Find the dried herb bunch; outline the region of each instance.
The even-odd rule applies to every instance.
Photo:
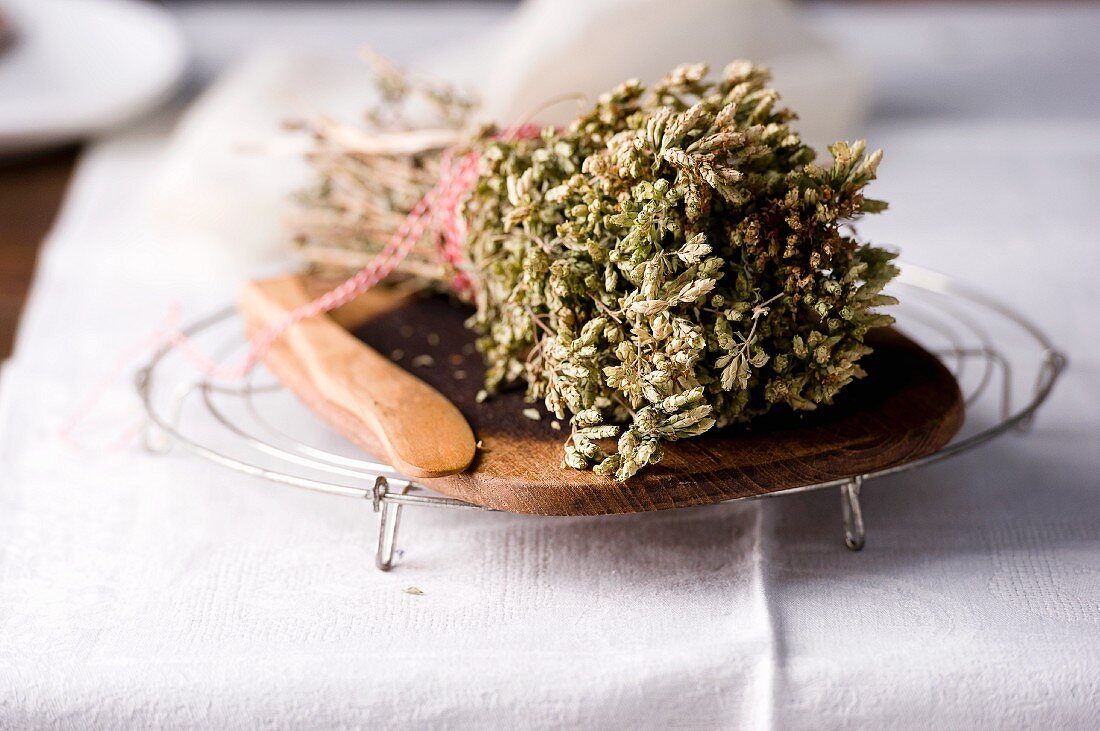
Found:
[[[469,224],[468,255],[476,274],[475,314],[469,321],[488,366],[486,389],[490,393],[511,382],[524,381],[529,399],[541,401],[559,418],[571,416],[572,430],[565,448],[564,465],[626,479],[662,456],[662,444],[757,416],[780,404],[803,411],[831,402],[844,386],[865,374],[857,362],[871,350],[863,341],[867,329],[893,321],[872,308],[895,302],[880,291],[896,273],[890,252],[858,242],[842,225],[887,205],[862,196],[881,158],[880,151],[865,157],[863,143],[834,143],[831,165],[815,165],[813,152],[790,126],[795,114],[778,106],[766,69],[736,61],[713,83],[703,65],[684,65],[647,91],[633,80],[605,95],[565,131],[547,130],[535,140],[488,139],[484,144],[482,173],[463,210]]]
[[[547,128],[534,140],[486,131],[460,132],[471,103],[447,87],[411,83],[376,58],[386,113],[375,112],[365,133],[318,119],[310,125],[318,144],[311,158],[320,173],[320,185],[306,196],[297,237],[311,263],[352,268],[368,261],[438,177],[441,152],[458,144],[479,154],[481,175],[457,212],[467,229],[466,249],[475,313],[469,320],[488,368],[482,399],[510,384],[524,384],[529,401],[541,401],[558,419],[571,418],[563,465],[626,479],[662,457],[662,444],[761,415],[777,405],[803,411],[830,403],[844,386],[865,374],[857,362],[871,350],[863,342],[867,330],[893,321],[873,308],[895,302],[880,291],[896,273],[891,252],[859,242],[847,224],[887,206],[862,194],[874,175],[882,153],[865,156],[863,143],[831,145],[832,164],[814,164],[815,154],[790,126],[796,115],[780,106],[765,69],[743,61],[733,63],[713,82],[704,65],[682,65],[648,90],[634,80],[601,97],[596,105],[564,130]],[[427,235],[400,269],[428,280],[445,280],[432,237]],[[425,98],[439,110],[432,126],[409,126],[395,113],[411,95]]]

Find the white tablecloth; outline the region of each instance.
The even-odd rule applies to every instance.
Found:
[[[418,722],[430,726],[840,728],[1095,727],[1100,699],[1100,355],[1096,339],[1100,166],[1100,11],[1088,8],[903,7],[817,10],[830,34],[849,40],[878,76],[877,108],[865,134],[888,152],[875,193],[893,202],[892,211],[862,227],[867,237],[903,247],[907,259],[966,279],[1013,302],[1043,325],[1070,356],[1071,367],[1030,435],[1005,439],[936,467],[871,483],[864,491],[869,546],[857,555],[841,547],[835,492],[661,514],[576,520],[440,511],[408,511],[402,529],[403,557],[390,574],[372,567],[373,518],[367,504],[293,491],[235,475],[181,453],[155,457],[133,450],[100,449],[135,412],[129,384],[117,378],[78,432],[85,447],[64,444],[56,434],[115,358],[156,326],[173,300],[197,315],[230,298],[245,264],[203,227],[167,226],[142,195],[159,177],[171,120],[153,120],[93,146],[83,159],[63,215],[44,252],[16,355],[4,368],[0,400],[0,727],[338,728]],[[206,69],[218,67],[246,35],[314,39],[326,27],[413,57],[403,13],[418,14],[436,39],[442,27],[464,33],[502,10],[347,6],[330,11],[311,3],[309,28],[300,9],[275,8],[268,23],[253,23],[231,7],[201,6],[185,14]]]

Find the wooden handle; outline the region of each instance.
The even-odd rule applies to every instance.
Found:
[[[298,361],[294,364],[309,382],[310,390],[346,413],[342,431],[358,443],[376,442],[385,450],[393,466],[410,477],[429,478],[462,473],[472,462],[477,447],[474,434],[463,415],[445,396],[354,337],[342,325],[359,321],[363,307],[351,307],[333,317],[319,314],[289,327],[271,353]],[[241,293],[240,308],[253,330],[280,322],[288,313],[312,300],[299,275],[249,282]],[[369,429],[374,439],[356,439],[355,427]]]

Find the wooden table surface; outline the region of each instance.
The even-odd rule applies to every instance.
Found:
[[[72,173],[77,153],[75,147],[14,161],[0,161],[0,362],[10,355],[17,326],[32,279],[39,246],[53,223]]]

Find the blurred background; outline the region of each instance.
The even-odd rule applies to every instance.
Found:
[[[1100,684],[1100,464],[1100,348],[1096,335],[1096,272],[1100,270],[1100,2],[1000,1],[799,2],[795,0],[524,0],[520,2],[143,2],[139,0],[0,0],[0,361],[0,536],[0,727],[251,727],[358,728],[363,720],[410,717],[438,727],[536,710],[550,728],[610,717],[627,719],[611,726],[774,727],[1095,728]],[[649,81],[682,62],[751,59],[772,67],[775,83],[813,145],[861,138],[886,152],[870,194],[891,208],[859,222],[860,237],[901,251],[905,262],[947,274],[1023,314],[1068,355],[1069,366],[1029,432],[863,489],[868,550],[843,556],[835,491],[603,523],[428,510],[403,519],[400,566],[391,576],[370,567],[366,507],[251,481],[178,449],[163,457],[125,446],[144,423],[131,375],[174,327],[229,306],[245,279],[298,265],[285,223],[291,195],[311,178],[300,156],[308,140],[285,129],[284,120],[320,113],[357,125],[374,97],[364,45],[423,76],[452,80],[483,98],[482,115],[499,121],[567,119],[577,104],[545,102],[576,93],[589,97],[633,75]],[[966,378],[987,385],[987,418],[999,383],[1018,409],[1053,371],[1029,338],[1002,339],[981,329],[982,313],[946,299],[945,341],[987,363],[967,367]],[[161,388],[195,393],[192,374]],[[236,453],[221,428],[207,442]]]
[[[948,123],[977,151],[1003,160],[1012,150],[990,149],[987,131],[1015,127],[1020,134],[1038,134],[1044,120],[1056,120],[1065,133],[1100,120],[1100,98],[1094,73],[1100,58],[1100,3],[971,1],[791,2],[756,0],[665,2],[642,0],[491,2],[140,2],[136,0],[0,0],[0,265],[0,358],[8,356],[40,243],[54,220],[81,149],[88,141],[145,125],[170,140],[150,192],[141,199],[166,221],[193,226],[236,252],[231,267],[279,258],[278,201],[294,186],[294,164],[285,157],[267,165],[240,161],[239,146],[272,140],[282,119],[312,108],[352,119],[369,101],[369,79],[357,51],[365,45],[404,64],[470,86],[485,99],[485,115],[497,119],[517,117],[564,92],[595,93],[629,76],[652,78],[680,61],[706,60],[717,66],[744,56],[771,66],[784,99],[801,113],[803,133],[818,145],[839,138],[869,137],[871,146],[883,146],[907,130],[888,152],[879,197],[906,188],[904,157],[925,155]],[[930,221],[929,211],[957,204],[931,191],[895,208],[887,234],[943,236]],[[567,116],[575,107],[557,106],[542,117]],[[1002,191],[1005,206],[1018,202]]]

